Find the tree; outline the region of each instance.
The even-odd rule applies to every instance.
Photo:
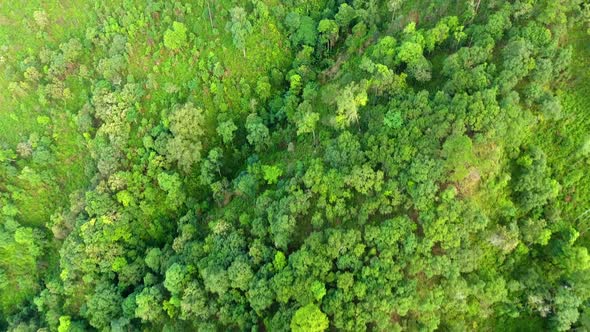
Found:
[[[69,316],[60,316],[59,319],[59,323],[58,332],[67,332],[70,330],[71,324],[71,317]]]
[[[329,321],[326,315],[314,304],[309,304],[305,306],[298,309],[293,316],[290,326],[292,331],[297,332],[318,332],[326,330],[329,326]]]
[[[391,20],[393,21],[404,3],[407,0],[388,0],[387,3],[387,7],[388,9],[391,13]]]
[[[201,160],[201,156],[202,144],[200,139],[204,134],[203,123],[204,125],[204,118],[203,111],[199,108],[195,108],[190,102],[174,110],[168,117],[169,127],[173,137],[168,140],[167,149],[168,159],[172,162],[177,162],[180,169],[185,172],[189,172],[194,164]]]
[[[283,269],[287,264],[286,259],[286,257],[283,252],[279,251],[278,250],[275,254],[273,262],[273,267],[274,265],[275,270],[279,271]]]
[[[359,119],[358,108],[367,104],[368,98],[364,80],[361,84],[352,83],[345,87],[337,98],[336,100],[337,110],[336,122],[337,126],[344,128],[350,126],[351,123],[357,123]]]
[[[275,246],[279,248],[285,249],[288,247],[289,243],[293,241],[293,234],[295,231],[295,220],[293,217],[286,215],[279,215],[274,217],[270,221],[269,233],[271,234]]]
[[[136,297],[136,302],[137,306],[135,310],[135,316],[145,321],[150,321],[155,322],[161,318],[163,313],[162,306],[163,297],[159,289],[155,287],[145,287]]]
[[[423,57],[423,50],[422,46],[418,43],[410,41],[405,41],[400,45],[397,56],[400,61],[407,63],[412,63],[417,61]]]
[[[180,307],[181,309],[181,319],[193,319],[206,321],[210,314],[211,310],[208,303],[208,295],[200,284],[195,281],[191,281],[183,291]]]
[[[186,26],[182,23],[174,21],[172,25],[172,29],[167,29],[164,35],[164,46],[171,50],[177,50],[186,45],[187,43],[187,30]]]
[[[401,128],[403,124],[403,120],[402,115],[400,111],[393,110],[389,110],[385,115],[383,120],[383,124],[392,129],[399,129]]]
[[[181,293],[187,280],[186,268],[178,263],[175,263],[166,271],[164,283],[164,287],[173,294],[176,295]]]
[[[252,286],[247,293],[248,300],[253,309],[259,314],[263,314],[264,310],[270,307],[274,302],[274,293],[273,293],[269,283],[266,279],[258,278],[254,278]]]
[[[285,22],[290,32],[290,38],[294,46],[303,45],[315,46],[318,31],[316,27],[316,21],[312,18],[308,16],[302,16],[295,12],[290,12],[285,19]]]
[[[93,295],[87,301],[89,320],[90,324],[99,330],[104,330],[110,327],[110,323],[122,314],[121,310],[122,298],[114,285],[103,282],[96,287]]]
[[[335,20],[340,27],[344,29],[348,28],[350,24],[357,16],[356,10],[352,7],[346,3],[342,3],[344,4],[341,4],[336,15],[335,16]]]
[[[421,82],[425,82],[431,80],[431,65],[425,57],[420,57],[419,59],[408,64],[408,70],[409,74],[413,76],[417,81]]]
[[[316,127],[320,117],[317,112],[308,111],[304,113],[298,113],[298,119],[296,120],[297,126],[297,135],[301,135],[307,133],[312,133],[315,142],[315,133]]]
[[[278,179],[282,174],[283,173],[281,168],[275,165],[264,165],[262,166],[263,176],[264,180],[266,180],[268,184],[272,184],[277,183]]]
[[[320,42],[327,44],[328,48],[328,53],[331,48],[335,43],[338,38],[339,28],[338,24],[333,20],[328,19],[324,19],[319,22],[318,27],[318,31],[320,34]]]
[[[229,144],[231,143],[233,139],[234,133],[237,129],[237,127],[232,120],[228,120],[220,123],[219,124],[217,128],[217,132],[220,137],[221,137],[224,144]]]
[[[254,145],[256,151],[261,152],[269,143],[269,130],[264,124],[261,118],[257,114],[253,113],[247,116],[245,127],[246,125],[247,133],[248,131],[247,139],[250,144]]]
[[[264,101],[268,100],[268,99],[271,95],[271,89],[272,87],[269,80],[268,76],[264,76],[259,79],[258,80],[256,86],[256,92],[259,97]]]
[[[231,21],[226,24],[226,29],[232,33],[233,38],[233,42],[235,46],[243,51],[243,56],[246,57],[246,38],[248,34],[252,32],[252,24],[248,21],[246,12],[244,8],[240,7],[235,7],[230,10]]]
[[[0,112],[0,331],[192,331],[327,330],[359,331],[582,330],[590,324],[590,263],[587,222],[590,217],[589,136],[587,55],[587,38],[580,29],[590,8],[583,0],[465,1],[346,0],[232,1],[150,1],[147,6],[129,1],[99,1],[99,6],[80,6],[95,11],[104,22],[69,14],[70,8],[35,13],[28,5],[17,11],[0,5],[0,17],[14,23],[3,34],[0,60],[7,86],[0,94],[6,112]]]
[[[250,266],[247,260],[242,256],[232,262],[228,269],[227,274],[231,284],[231,287],[239,289],[243,291],[248,291],[250,281],[253,279],[254,275]]]
[[[145,257],[145,264],[151,269],[156,272],[158,272],[160,268],[161,263],[162,255],[160,248],[153,248],[148,251],[146,256]]]
[[[312,284],[310,289],[313,296],[316,301],[321,301],[324,296],[326,295],[326,291],[325,284],[321,282],[316,280]]]
[[[411,75],[418,81],[426,81],[430,80],[431,76],[430,72],[431,68],[429,61],[424,57],[423,52],[423,47],[420,43],[413,41],[405,41],[400,45],[397,57],[399,60],[407,64],[408,72]]]
[[[164,173],[160,173],[157,177],[159,187],[167,193],[166,202],[167,205],[174,209],[181,207],[185,200],[185,195],[182,189],[182,183],[180,178],[177,173],[172,174]]]
[[[40,30],[44,30],[47,25],[48,25],[49,21],[49,20],[48,16],[46,12],[42,10],[38,10],[33,13],[33,17],[35,22],[39,28]]]
[[[543,206],[548,200],[556,197],[559,190],[559,184],[554,180],[550,178],[550,170],[547,165],[546,155],[543,151],[533,146],[532,148],[516,160],[518,166],[513,185],[516,200],[521,206],[523,212],[528,212],[536,208]]]
[[[371,55],[371,59],[377,62],[385,65],[391,68],[395,67],[394,66],[395,57],[397,50],[397,43],[396,39],[391,36],[386,36],[378,40],[377,44],[372,47]]]

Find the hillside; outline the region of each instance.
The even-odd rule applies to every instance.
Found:
[[[23,331],[542,331],[590,331],[590,85],[590,6],[584,0],[431,0],[345,0],[35,1],[0,3],[0,293],[0,330]]]

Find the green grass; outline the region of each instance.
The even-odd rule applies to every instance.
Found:
[[[32,296],[37,292],[40,285],[37,283],[35,277],[38,273],[37,265],[33,256],[31,256],[29,250],[13,240],[8,233],[0,232],[0,271],[0,284],[5,282],[6,288],[0,290],[4,293],[4,289],[11,289],[0,296],[0,318],[3,312],[10,312],[18,308],[18,305],[28,298]]]
[[[13,188],[12,200],[19,212],[16,217],[21,225],[43,228],[54,211],[68,205],[70,192],[80,188],[86,188],[89,181],[84,168],[90,161],[83,137],[79,134],[73,116],[85,101],[85,86],[77,80],[68,80],[66,84],[76,98],[66,103],[44,106],[39,99],[36,86],[32,86],[21,94],[8,94],[10,83],[21,81],[26,58],[38,54],[44,48],[57,49],[59,44],[73,37],[83,38],[86,24],[93,24],[92,2],[70,1],[43,1],[34,0],[22,2],[0,2],[0,47],[2,51],[0,62],[0,87],[5,93],[0,93],[0,147],[14,149],[18,143],[26,141],[33,134],[51,139],[51,144],[47,147],[51,155],[50,162],[35,165],[31,160],[20,160],[15,164],[18,170],[29,167],[39,180],[33,182],[20,178],[1,179],[9,188]],[[20,304],[34,295],[40,286],[36,277],[44,273],[45,259],[55,257],[56,250],[50,247],[41,254],[44,258],[31,256],[23,246],[10,239],[11,233],[2,232],[0,242],[6,244],[0,248],[0,265],[5,267],[3,276],[8,282],[0,299],[0,312],[9,313],[18,310]],[[35,12],[42,10],[47,14],[48,24],[42,33],[33,18]],[[39,116],[51,118],[51,122],[38,121]]]
[[[73,116],[83,104],[84,98],[74,99],[60,106],[42,106],[35,87],[31,87],[22,95],[0,94],[0,143],[14,149],[19,142],[26,141],[31,134],[35,133],[41,136],[49,136],[53,139],[52,149],[54,160],[52,165],[30,166],[37,173],[42,174],[44,180],[42,184],[31,184],[26,181],[16,181],[12,184],[19,189],[20,194],[15,197],[15,203],[20,212],[19,218],[22,224],[40,226],[47,222],[52,212],[56,209],[67,204],[69,193],[78,188],[84,188],[88,182],[84,169],[89,160],[83,137],[78,133]],[[95,21],[92,14],[93,2],[67,1],[28,1],[24,2],[5,2],[0,5],[0,45],[5,45],[4,60],[0,65],[0,69],[5,75],[0,75],[0,88],[6,91],[11,83],[23,80],[19,73],[23,68],[10,67],[9,63],[20,67],[27,56],[38,54],[45,47],[55,49],[62,43],[73,37],[82,38],[88,25]],[[86,96],[85,86],[76,80],[67,80],[67,86],[74,96]],[[37,11],[44,11],[47,16],[47,25],[42,31],[35,22],[33,14]],[[53,121],[48,124],[42,124],[37,121],[39,116],[50,116]]]
[[[589,166],[590,148],[590,80],[590,36],[580,29],[574,29],[569,35],[569,42],[574,48],[571,71],[571,78],[558,92],[558,96],[561,102],[563,116],[559,121],[542,123],[537,134],[533,139],[534,143],[542,147],[546,153],[554,174],[554,178],[561,179],[562,190],[558,199],[564,213],[563,217],[572,220],[588,209],[590,209],[590,179],[587,175],[587,170]]]

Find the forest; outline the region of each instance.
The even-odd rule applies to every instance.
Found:
[[[354,331],[590,331],[590,1],[580,0],[31,0],[0,2],[0,331],[20,332],[137,331]]]

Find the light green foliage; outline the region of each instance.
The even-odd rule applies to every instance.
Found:
[[[543,205],[549,200],[556,197],[559,190],[559,185],[556,181],[549,178],[550,169],[547,169],[545,153],[534,147],[530,152],[520,157],[517,161],[518,169],[514,179],[514,187],[517,202],[522,206],[524,213]]]
[[[384,125],[385,125],[392,129],[400,129],[403,124],[403,119],[401,113],[398,111],[390,111],[386,113],[383,121]]]
[[[398,54],[397,56],[399,60],[408,63],[412,63],[417,61],[422,58],[423,49],[420,44],[412,41],[406,41],[401,44],[399,48]]]
[[[59,323],[58,332],[67,332],[70,330],[71,322],[71,317],[69,316],[62,316],[60,317],[59,318]]]
[[[152,248],[152,249],[148,251],[146,256],[145,257],[146,266],[155,271],[158,271],[160,267],[161,257],[161,250],[158,248]]]
[[[336,100],[337,108],[336,125],[343,128],[350,126],[350,125],[359,121],[359,107],[366,105],[368,98],[365,88],[361,85],[351,84],[344,88]]]
[[[334,43],[335,43],[338,38],[339,28],[338,24],[333,20],[328,19],[324,19],[319,22],[317,30],[320,34],[320,41],[327,44],[329,50]]]
[[[373,47],[371,54],[371,58],[387,66],[393,66],[397,49],[397,41],[394,37],[390,36],[385,36],[378,41]]]
[[[182,23],[174,21],[172,25],[172,29],[167,29],[164,35],[164,46],[171,50],[177,50],[182,47],[184,47],[187,43],[187,30],[186,26]]]
[[[186,278],[185,272],[185,268],[179,264],[175,263],[166,271],[164,284],[165,288],[173,294],[177,294],[184,289],[184,285]]]
[[[284,253],[280,251],[277,251],[274,257],[273,265],[276,270],[282,270],[286,265],[286,259]]]
[[[249,262],[242,258],[239,258],[233,262],[228,269],[227,274],[231,284],[231,287],[240,289],[244,291],[248,289],[250,281],[254,276],[250,266]]]
[[[269,81],[268,77],[265,76],[258,80],[257,83],[256,88],[256,92],[260,98],[264,101],[266,101],[271,95],[271,89],[272,87]]]
[[[234,136],[234,132],[238,129],[232,120],[228,120],[220,123],[217,128],[217,132],[220,137],[221,137],[224,144],[230,144],[232,141]]]
[[[297,135],[300,135],[308,133],[312,133],[315,139],[315,133],[318,121],[319,121],[320,117],[319,113],[311,111],[311,105],[304,102],[299,106],[295,121],[297,125]]]
[[[40,257],[44,245],[44,241],[42,235],[38,230],[26,227],[19,226],[17,222],[13,219],[5,216],[0,216],[0,226],[4,226],[0,230],[0,293],[0,314],[7,315],[17,309],[19,304],[28,296],[35,292],[38,287],[35,282],[37,275],[35,266],[37,261]],[[14,213],[5,207],[2,212],[5,215]],[[10,290],[18,289],[18,293]]]
[[[240,7],[235,7],[230,10],[231,21],[227,22],[226,29],[232,33],[234,46],[243,51],[243,56],[246,57],[246,37],[251,33],[253,28],[250,22],[247,17],[247,14],[244,8]]]
[[[264,165],[262,166],[263,176],[264,180],[266,180],[268,185],[269,184],[273,184],[277,183],[278,179],[282,174],[283,172],[281,168],[275,165]]]
[[[318,332],[323,331],[327,329],[329,325],[329,321],[327,317],[315,304],[309,304],[301,308],[296,311],[291,321],[290,326],[292,331],[297,332],[309,331],[310,332]]]
[[[321,301],[321,299],[325,296],[326,292],[326,290],[325,286],[322,282],[316,281],[314,281],[311,286],[311,291],[315,300],[317,301]]]
[[[454,180],[461,180],[469,173],[469,168],[474,161],[475,157],[473,153],[473,146],[470,138],[462,135],[458,136],[450,136],[443,145],[442,155],[446,160],[446,170],[453,172],[451,178]]]
[[[189,103],[173,111],[168,118],[170,125],[170,130],[173,136],[168,142],[167,147],[167,152],[169,160],[177,162],[180,169],[186,172],[190,171],[193,165],[198,162],[201,158],[202,143],[201,138],[204,134],[204,120],[203,111]]]
[[[285,19],[285,23],[291,32],[291,39],[294,45],[298,46],[301,45],[308,45],[312,46],[316,44],[318,30],[316,21],[312,18],[308,16],[302,16],[295,12],[292,12],[287,15]]]
[[[165,173],[160,173],[157,178],[159,187],[164,190],[167,194],[166,200],[166,204],[170,207],[177,207],[183,204],[185,199],[185,195],[182,189],[182,183],[180,177],[176,173],[172,175]]]

